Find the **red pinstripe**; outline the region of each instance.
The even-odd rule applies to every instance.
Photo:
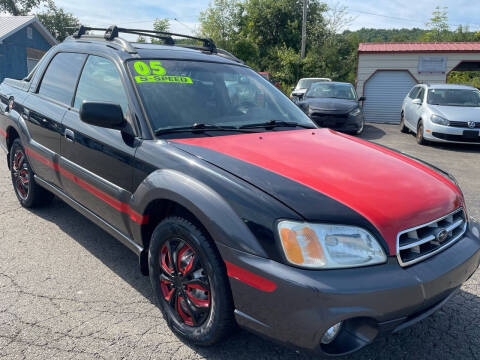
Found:
[[[135,211],[127,204],[118,200],[102,191],[85,181],[76,176],[67,170],[61,167],[57,164],[41,155],[27,146],[25,149],[27,154],[31,157],[53,169],[58,172],[63,176],[81,187],[120,212],[128,214],[133,221],[139,224],[148,224],[148,215],[141,214]]]

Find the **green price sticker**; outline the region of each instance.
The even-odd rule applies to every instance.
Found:
[[[164,76],[156,75],[142,75],[138,76],[135,76],[135,81],[138,83],[153,82],[172,83],[187,84],[191,84],[193,83],[190,77],[180,76],[162,75]]]
[[[183,76],[170,75],[166,75],[166,70],[162,66],[161,61],[151,61],[147,64],[146,62],[142,61],[136,61],[134,64],[134,69],[138,75],[135,78],[135,82],[140,83],[158,82],[167,83],[192,84],[191,78]]]

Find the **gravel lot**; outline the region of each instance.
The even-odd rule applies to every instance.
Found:
[[[32,211],[21,208],[14,196],[7,167],[1,156],[0,169],[0,359],[7,359],[151,359],[312,359],[311,355],[285,348],[242,331],[233,334],[228,341],[216,347],[205,349],[183,343],[170,332],[154,303],[148,279],[139,273],[136,258],[129,250],[63,203],[57,200],[48,208]],[[440,311],[426,320],[396,335],[379,339],[372,345],[348,359],[480,359],[480,270],[462,289],[460,293]],[[424,147],[417,145],[413,136],[400,134],[397,126],[381,125],[368,125],[363,138],[401,150],[446,169],[456,176],[464,190],[471,214],[480,220],[480,147],[456,146]]]

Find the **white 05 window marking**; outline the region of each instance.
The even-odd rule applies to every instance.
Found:
[[[136,83],[157,82],[168,83],[189,84],[193,83],[190,77],[174,75],[166,75],[166,70],[162,66],[161,62],[157,60],[153,61],[149,61],[149,64],[143,61],[136,61],[134,64],[134,68],[137,74],[134,76]]]

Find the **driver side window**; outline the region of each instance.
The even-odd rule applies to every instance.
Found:
[[[425,93],[425,89],[422,87],[419,92],[415,98],[421,100],[423,104],[423,102]]]
[[[83,101],[111,102],[120,105],[124,114],[126,114],[128,107],[128,102],[119,73],[113,62],[107,59],[101,57],[90,55],[85,65],[80,79],[75,97],[74,108],[79,109]]]

